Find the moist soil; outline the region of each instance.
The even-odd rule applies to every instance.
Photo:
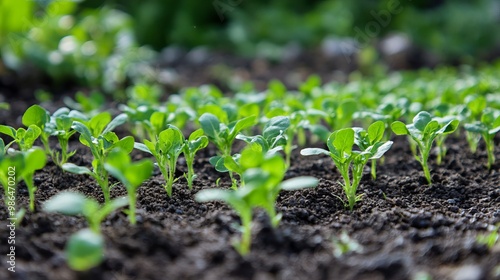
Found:
[[[358,192],[365,194],[353,211],[346,210],[338,197],[345,198],[339,183],[341,179],[330,158],[323,156],[302,157],[295,149],[287,178],[304,175],[315,176],[321,181],[316,188],[292,192],[281,192],[276,209],[284,215],[280,227],[273,229],[263,211],[255,210],[251,253],[242,258],[232,247],[231,241],[240,237],[237,227],[239,218],[227,205],[218,202],[202,203],[194,202],[194,195],[202,189],[213,188],[217,179],[221,177],[222,187],[229,188],[229,176],[215,171],[207,160],[217,152],[212,145],[198,154],[194,169],[199,174],[192,191],[182,179],[174,184],[173,197],[169,199],[162,185],[164,181],[158,170],[138,190],[137,225],[131,227],[124,212],[116,211],[103,222],[102,231],[105,238],[105,262],[88,272],[74,272],[65,264],[64,247],[70,235],[87,226],[85,219],[41,212],[43,202],[63,190],[79,191],[103,202],[102,191],[90,177],[63,172],[50,161],[45,168],[35,174],[36,194],[36,211],[27,213],[16,231],[16,273],[7,272],[8,236],[7,215],[4,203],[0,203],[0,279],[117,279],[383,279],[429,279],[415,277],[429,274],[434,279],[500,279],[500,244],[490,249],[476,242],[477,236],[489,233],[494,225],[500,223],[500,160],[489,170],[485,167],[486,156],[482,142],[476,154],[470,152],[464,135],[453,135],[447,138],[448,153],[442,165],[437,165],[434,156],[430,160],[433,184],[427,184],[419,164],[413,157],[405,137],[396,137],[394,145],[387,153],[383,164],[378,163],[378,179],[372,180],[367,166]],[[11,111],[0,111],[0,123],[20,127],[20,116],[29,105],[37,102],[33,97],[33,89],[45,88],[38,83],[20,83],[18,78],[0,78],[0,92],[11,105]],[[248,69],[243,76],[254,82],[258,88],[264,88],[270,78],[269,71],[258,62],[243,61],[232,68]],[[363,250],[336,256],[334,242],[344,233],[359,244]],[[75,136],[69,147],[78,151],[69,161],[76,164],[90,166],[92,158],[89,150],[78,143]],[[18,207],[28,207],[28,195],[25,184],[18,185]],[[209,77],[201,77],[200,80],[181,82],[181,87],[210,82],[218,83]],[[286,67],[286,73],[292,69],[301,73],[331,73],[332,69],[305,71],[300,67]],[[41,105],[53,111],[64,104],[60,100]],[[125,195],[124,186],[118,185],[112,191],[112,197]],[[176,175],[180,176],[187,170],[181,157]],[[143,153],[133,151],[134,160],[146,157]],[[195,72],[212,73],[206,64],[201,72],[197,67]],[[500,148],[497,143],[496,157],[500,159]],[[118,134],[126,134],[125,128],[119,128]],[[68,88],[63,87],[62,94],[68,94]],[[322,146],[311,142],[310,146]]]
[[[436,165],[435,158],[431,157],[432,186],[427,184],[419,164],[413,157],[404,137],[395,138],[395,144],[387,153],[383,164],[378,164],[378,178],[372,181],[368,166],[358,191],[364,195],[353,211],[346,210],[338,197],[344,197],[338,182],[341,178],[330,158],[323,156],[302,157],[296,149],[286,178],[304,175],[314,176],[321,180],[317,188],[291,192],[281,192],[276,208],[284,215],[278,229],[273,229],[265,213],[258,210],[254,212],[251,253],[242,258],[232,247],[230,242],[240,236],[236,228],[239,222],[238,216],[227,206],[219,202],[197,203],[193,196],[202,189],[215,187],[216,178],[222,177],[222,187],[228,188],[228,177],[215,171],[207,159],[216,153],[213,146],[199,152],[194,168],[199,175],[190,191],[183,179],[174,184],[173,198],[169,198],[162,186],[163,178],[158,171],[139,188],[137,206],[138,224],[131,227],[124,212],[116,211],[103,222],[102,231],[105,237],[105,262],[87,272],[75,272],[67,267],[64,257],[64,247],[70,235],[87,226],[83,218],[41,212],[42,203],[62,190],[76,190],[103,202],[101,190],[91,178],[63,172],[50,161],[44,169],[35,174],[36,194],[36,212],[27,213],[16,231],[16,273],[7,272],[7,215],[4,203],[0,203],[0,259],[3,267],[0,271],[0,279],[280,279],[413,279],[418,275],[428,274],[435,279],[497,279],[500,249],[498,244],[491,249],[476,243],[476,237],[490,232],[491,226],[500,222],[500,163],[496,163],[489,172],[485,166],[486,155],[481,144],[477,154],[470,153],[463,135],[452,135],[447,139],[448,153],[442,165]],[[332,240],[340,237],[343,232],[360,245],[363,251],[351,252],[336,257]],[[78,152],[69,160],[75,164],[90,166],[92,158],[89,150],[73,140],[69,146]],[[28,207],[28,195],[25,185],[21,183],[18,188],[18,206]],[[119,185],[112,189],[112,197],[126,195],[123,186]],[[180,176],[187,169],[181,157],[176,175]],[[136,161],[146,155],[135,150],[133,156]]]

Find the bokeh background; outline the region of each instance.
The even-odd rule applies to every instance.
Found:
[[[500,0],[356,0],[348,1],[224,0],[203,1],[145,0],[72,1],[62,0],[0,0],[0,75],[59,84],[72,83],[100,89],[106,92],[118,90],[131,82],[153,80],[172,84],[178,76],[210,66],[210,75],[223,78],[234,67],[261,67],[252,63],[256,58],[274,64],[287,63],[312,66],[310,72],[355,71],[372,74],[378,71],[409,69],[442,65],[478,64],[491,62],[500,55]]]

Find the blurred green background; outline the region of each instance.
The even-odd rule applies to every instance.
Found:
[[[358,39],[358,49],[373,46],[387,35],[395,32],[405,35],[413,45],[436,57],[443,63],[472,63],[498,56],[500,47],[500,0],[390,0],[314,1],[298,0],[294,1],[278,0],[217,0],[211,1],[189,0],[180,1],[166,0],[120,1],[116,0],[100,1],[0,0],[0,75],[9,71],[22,71],[28,65],[37,69],[56,80],[74,79],[83,84],[112,90],[129,78],[139,74],[140,65],[155,60],[157,52],[168,46],[174,45],[188,49],[198,46],[245,56],[266,56],[276,59],[284,47],[292,43],[303,49],[317,48],[328,37]]]

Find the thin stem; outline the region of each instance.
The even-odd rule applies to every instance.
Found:
[[[25,182],[28,189],[29,197],[29,208],[31,212],[34,212],[35,208],[35,195],[36,187],[34,186],[33,179],[33,174],[27,174],[23,179]]]
[[[377,161],[376,159],[372,159],[371,162],[371,173],[373,180],[376,180],[376,169]]]
[[[488,163],[487,164],[488,169],[492,169],[491,168],[495,161],[494,148],[494,144],[493,137],[484,137],[486,145],[488,159]]]
[[[129,210],[128,217],[131,224],[134,225],[136,224],[136,193],[131,190],[126,190],[128,191],[129,203]]]

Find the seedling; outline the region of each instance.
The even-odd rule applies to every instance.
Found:
[[[112,131],[116,127],[124,123],[127,118],[124,114],[118,116],[111,121],[111,116],[106,112],[95,116],[85,124],[78,121],[73,122],[72,128],[81,134],[79,139],[82,144],[89,147],[94,158],[92,162],[92,170],[86,167],[76,165],[72,163],[66,163],[62,165],[63,170],[77,174],[87,174],[94,178],[103,191],[105,202],[110,201],[110,190],[108,173],[104,167],[104,163],[107,156],[111,150],[118,147],[129,153],[131,152],[134,146],[134,140],[132,136],[127,136],[121,139]]]
[[[104,249],[105,243],[100,228],[101,223],[109,214],[118,209],[127,205],[128,201],[126,197],[115,198],[102,206],[95,200],[78,193],[72,192],[61,192],[45,202],[43,207],[44,211],[51,213],[55,212],[70,216],[83,215],[87,221],[89,228],[82,229],[72,235],[69,239],[65,247],[65,252],[68,265],[74,270],[81,271],[88,270],[100,264],[104,259]]]
[[[164,187],[169,197],[172,197],[172,191],[173,183],[177,181],[180,178],[175,178],[175,172],[178,158],[183,151],[184,143],[185,139],[181,131],[177,127],[171,126],[158,134],[157,140],[154,142],[144,139],[144,144],[138,143],[134,144],[135,148],[151,154],[155,157],[158,166],[166,181]]]
[[[384,125],[380,122],[376,122],[370,126],[366,132],[359,128],[347,128],[335,131],[328,137],[327,144],[329,151],[319,148],[307,148],[302,150],[301,154],[306,156],[311,155],[319,155],[321,154],[330,155],[335,165],[338,169],[343,179],[344,183],[340,183],[347,197],[347,202],[341,199],[348,208],[352,211],[356,202],[361,201],[362,195],[357,195],[357,190],[363,174],[364,167],[369,160],[377,159],[381,157],[389,150],[392,145],[393,141],[380,141],[384,130]],[[359,146],[360,151],[352,150],[355,143]],[[350,176],[350,170],[351,168],[352,178]]]
[[[47,125],[50,121],[50,115],[48,111],[40,106],[35,104],[28,108],[23,115],[22,120],[23,125],[27,127],[36,126],[40,131],[39,136],[40,134],[40,139],[47,153],[50,154],[50,150],[49,141],[50,132]]]
[[[399,121],[394,122],[391,124],[391,128],[396,135],[408,135],[417,145],[419,154],[416,158],[420,163],[422,165],[425,177],[430,185],[431,183],[431,177],[428,165],[428,160],[434,139],[438,136],[453,133],[457,128],[460,122],[456,119],[450,120],[444,123],[440,123],[438,119],[432,117],[431,114],[425,111],[420,111],[413,119],[413,123],[405,125],[405,124]]]
[[[247,117],[227,124],[220,121],[218,117],[210,113],[205,113],[200,116],[199,120],[201,127],[208,138],[219,150],[219,155],[211,158],[210,163],[215,166],[226,156],[231,156],[231,148],[236,137],[242,130],[255,124],[256,118],[255,116]],[[229,172],[233,188],[237,188],[237,184],[233,176],[232,172]]]
[[[269,119],[265,124],[262,133],[262,135],[248,136],[242,134],[238,134],[236,138],[244,141],[250,144],[256,143],[261,146],[264,153],[274,153],[280,150],[283,150],[283,146],[287,145],[287,139],[286,132],[290,125],[290,118],[283,116],[279,116]]]
[[[121,149],[115,149],[110,153],[106,159],[105,168],[109,173],[116,178],[125,186],[128,195],[129,205],[128,217],[131,224],[136,225],[136,218],[135,214],[136,210],[136,193],[139,186],[147,179],[151,177],[153,169],[153,163],[148,159],[144,159],[138,162],[132,163],[128,152]]]
[[[194,166],[193,168],[196,153],[203,148],[207,147],[209,141],[207,137],[203,133],[203,129],[198,129],[191,134],[187,140],[186,138],[183,148],[183,154],[186,161],[187,169],[188,167],[188,172],[184,176],[187,181],[189,189],[192,189],[193,186],[193,182],[196,177],[194,170]]]
[[[58,140],[61,150],[61,152],[54,150],[51,151],[51,157],[56,165],[60,166],[60,167],[68,161],[68,159],[76,153],[76,150],[68,153],[68,144],[70,137],[77,132],[72,127],[73,119],[70,115],[69,109],[65,108],[61,108],[54,113],[51,119],[51,123],[55,126],[52,132],[51,130],[51,135],[56,136]]]
[[[466,108],[465,113],[468,114],[464,117],[468,123],[473,123],[480,120],[483,113],[487,106],[487,101],[485,97],[478,95],[471,95],[466,97],[465,101],[466,103]],[[470,131],[466,129],[466,138],[468,142],[471,152],[474,153],[477,151],[478,144],[481,138],[481,133]]]
[[[490,170],[495,161],[494,146],[495,148],[494,141],[495,134],[500,131],[500,112],[487,108],[484,112],[481,117],[480,121],[465,124],[464,127],[468,132],[479,134],[481,135],[485,142],[488,159],[487,166]]]
[[[318,179],[311,177],[298,177],[281,182],[285,173],[285,167],[284,160],[277,155],[264,164],[259,168],[252,168],[245,171],[242,177],[246,185],[235,190],[210,189],[201,191],[196,194],[196,200],[200,202],[217,201],[222,201],[230,205],[237,213],[240,217],[242,226],[241,228],[242,236],[241,240],[232,243],[235,248],[241,255],[245,255],[250,251],[251,237],[252,210],[259,207],[264,209],[270,218],[271,224],[274,228],[277,228],[281,219],[281,214],[276,214],[275,206],[276,200],[280,190],[296,190],[311,187],[315,187],[318,183]]]
[[[33,147],[35,140],[40,136],[41,132],[40,128],[35,125],[29,125],[28,129],[22,128],[16,129],[12,127],[5,125],[0,125],[0,133],[10,136],[13,140],[5,145],[4,150],[6,151],[12,144],[17,143],[21,151],[26,151]]]
[[[10,205],[15,198],[16,192],[16,186],[19,181],[24,181],[27,187],[29,195],[29,207],[30,211],[35,211],[35,193],[37,189],[34,184],[33,177],[35,172],[43,168],[46,164],[46,156],[43,150],[37,148],[33,148],[26,151],[19,152],[15,152],[11,155],[0,155],[0,166],[2,171],[0,173],[0,181],[4,188],[6,205]]]

